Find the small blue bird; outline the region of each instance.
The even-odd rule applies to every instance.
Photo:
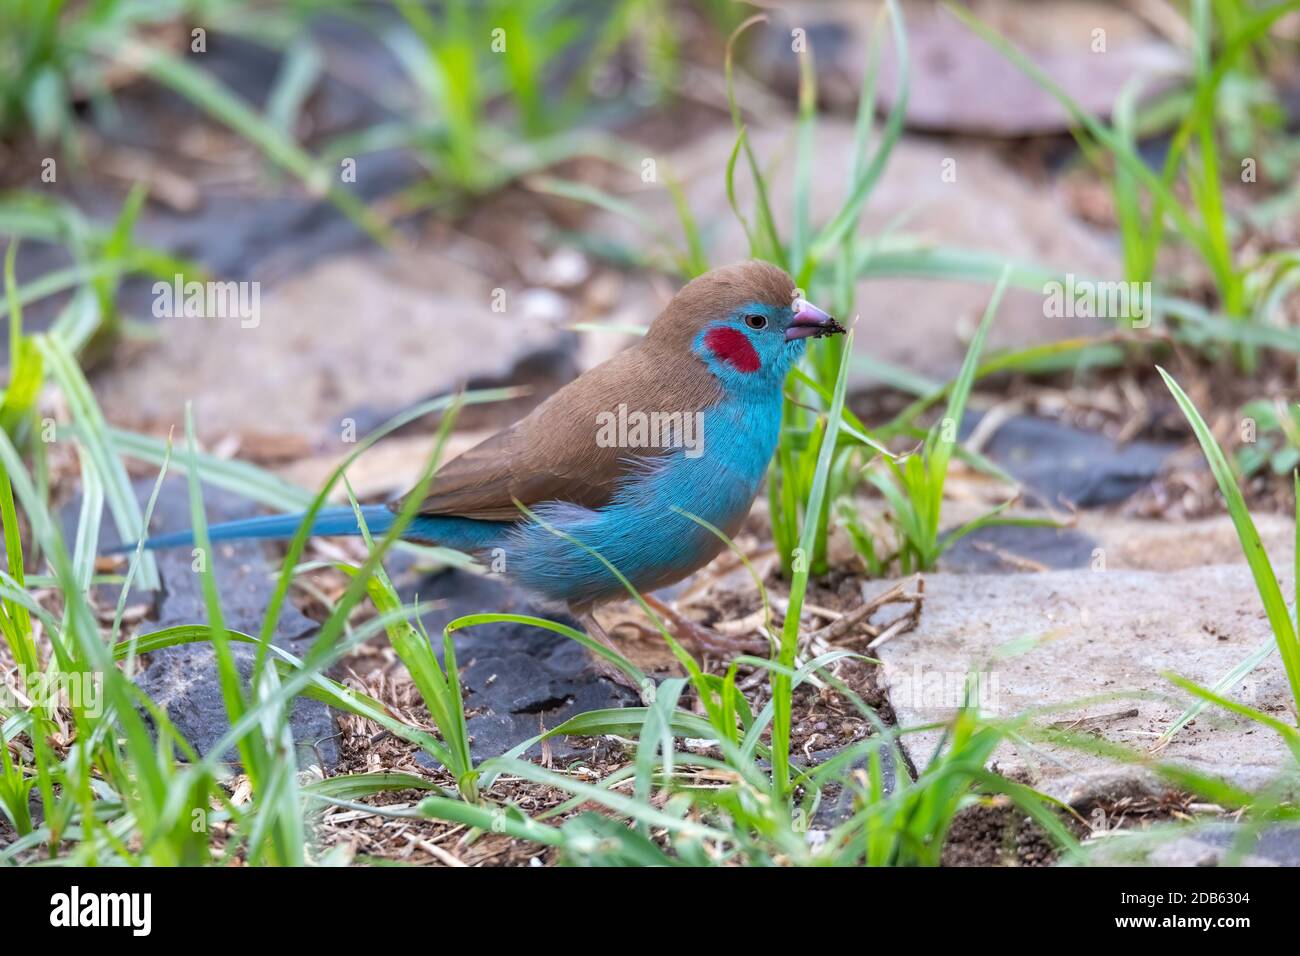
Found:
[[[778,441],[786,375],[803,353],[807,338],[845,332],[828,314],[800,298],[790,277],[774,265],[752,261],[713,270],[691,281],[673,298],[639,342],[560,389],[524,418],[442,466],[403,537],[479,555],[503,555],[507,577],[550,602],[565,604],[599,640],[610,642],[590,612],[600,602],[627,596],[624,586],[592,552],[600,554],[643,593],[677,582],[709,562],[723,546],[718,537],[686,515],[693,515],[734,536],[750,510]],[[209,530],[211,540],[292,537],[304,517],[300,514],[268,516],[216,525]],[[314,535],[355,535],[361,533],[351,507],[321,511],[311,528]],[[361,509],[368,527],[377,535],[391,527],[406,498]],[[193,533],[188,531],[148,539],[148,549],[192,545]],[[516,502],[526,505],[539,520],[524,516]]]

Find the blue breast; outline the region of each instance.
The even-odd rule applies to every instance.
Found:
[[[673,508],[695,515],[731,534],[737,530],[752,505],[777,442],[781,417],[782,392],[773,389],[770,394],[728,398],[702,415],[703,446],[697,456],[676,448],[627,482],[609,505],[596,511],[567,503],[551,503],[535,509],[542,520],[575,542],[531,522],[514,525],[504,544],[506,571],[518,583],[550,599],[581,606],[627,593],[615,575],[582,545],[597,551],[643,592],[679,580],[709,561],[725,545],[712,533]]]

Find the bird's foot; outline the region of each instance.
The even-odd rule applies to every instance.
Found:
[[[647,677],[639,683],[633,677],[612,661],[600,654],[591,652],[592,665],[597,675],[637,693],[646,707],[653,703],[656,685],[653,680]],[[620,653],[613,640],[591,613],[581,615],[581,622],[589,635],[616,653]]]
[[[644,600],[667,624],[674,637],[692,648],[701,656],[707,655],[726,660],[742,655],[768,656],[771,651],[770,642],[751,634],[721,634],[680,614],[668,605],[651,595],[644,595]]]
[[[636,693],[643,703],[647,706],[653,703],[656,684],[648,677],[639,683],[617,665],[600,655],[592,652],[591,657],[593,669],[598,676]]]

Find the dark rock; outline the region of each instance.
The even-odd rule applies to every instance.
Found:
[[[972,532],[958,540],[945,552],[940,561],[941,570],[962,573],[984,573],[1026,571],[1037,565],[1052,569],[1083,568],[1090,564],[1097,542],[1087,535],[1068,528],[1005,526],[989,526]],[[1018,563],[1016,559],[1023,559],[1027,564]]]
[[[136,682],[168,715],[178,730],[201,754],[206,754],[230,726],[221,692],[214,651],[209,643],[194,643],[153,652]],[[273,576],[275,568],[258,541],[220,542],[213,546],[212,565],[220,593],[224,624],[230,630],[258,635],[276,582]],[[200,575],[193,570],[194,554],[189,547],[156,552],[163,589],[157,600],[156,619],[140,627],[141,635],[179,624],[203,623],[208,620]],[[318,764],[327,770],[338,762],[337,732],[330,709],[324,703],[299,697],[292,706],[291,726],[300,765]],[[151,526],[153,532],[172,531],[190,526],[188,489],[185,479],[169,478],[160,491]],[[300,657],[305,654],[318,627],[288,602],[281,611],[273,643]],[[232,493],[209,488],[203,494],[209,523],[247,518],[259,513],[255,505]],[[246,685],[257,648],[247,644],[232,644],[231,649]],[[101,546],[111,547],[117,540],[112,523],[105,523]],[[141,481],[135,487],[143,508],[153,485]],[[233,748],[221,756],[232,763],[238,759]],[[77,501],[66,508],[75,524]]]
[[[332,254],[370,245],[371,239],[329,201],[308,194],[285,172],[262,196],[209,183],[210,169],[186,169],[184,151],[177,155],[177,138],[204,123],[220,126],[199,107],[161,84],[137,83],[116,92],[112,111],[91,112],[88,120],[105,143],[174,157],[166,166],[200,187],[199,207],[182,213],[149,202],[143,206],[134,231],[135,240],[194,261],[217,279],[271,283]],[[350,19],[322,17],[311,27],[326,62],[346,60],[346,74],[364,79],[365,88],[339,80],[328,68],[321,74],[307,106],[310,145],[390,120],[396,115],[384,102],[404,75],[392,53],[374,32]],[[260,113],[285,61],[281,51],[239,37],[209,30],[206,53],[190,55],[188,63],[209,74],[251,108]],[[90,222],[109,229],[118,217],[125,192],[119,179],[61,162],[58,184],[41,188],[69,200]],[[387,150],[357,156],[357,180],[345,188],[367,204],[406,188],[426,175],[423,166],[411,151]],[[62,244],[25,241],[17,256],[16,277],[20,286],[73,263]],[[116,299],[124,315],[151,317],[153,277],[126,277]],[[30,304],[23,314],[29,328],[44,331],[71,299],[62,292]],[[0,337],[0,354],[7,363],[8,341]]]
[[[569,638],[540,629],[516,624],[496,623],[456,632],[455,643],[467,711],[472,754],[476,762],[505,753],[519,743],[574,716],[592,710],[626,706],[638,703],[637,694],[596,674],[588,650]],[[425,579],[417,585],[398,584],[403,600],[442,601],[444,606],[424,614],[423,621],[441,657],[442,628],[453,619],[470,613],[493,612],[535,615],[582,629],[568,616],[538,609],[529,596],[494,577],[452,570]],[[565,762],[583,753],[571,739],[560,736],[549,740],[552,759]],[[537,758],[542,750],[536,745],[524,755]]]
[[[832,828],[845,822],[854,814],[855,791],[844,786],[841,781],[850,779],[849,771],[867,768],[869,758],[865,755],[838,774],[838,780],[828,785],[823,792],[823,799],[810,821],[815,827]],[[893,749],[884,746],[881,750],[881,775],[884,794],[892,794],[897,786],[896,765]],[[813,751],[811,765],[816,766],[826,762],[839,754],[842,748],[835,748],[821,751]]]
[[[984,446],[984,453],[1027,487],[1026,503],[1058,507],[1067,502],[1079,508],[1099,507],[1124,501],[1156,477],[1168,456],[1179,448],[1173,444],[1137,441],[1120,446],[1105,436],[1047,419],[1017,415],[1002,424]],[[962,434],[967,436],[981,417],[972,413],[963,421]]]
[[[208,189],[198,210],[180,213],[149,203],[142,212],[134,231],[135,240],[197,263],[215,279],[274,283],[331,255],[370,245],[368,235],[330,202],[305,195],[293,185],[271,197],[225,194],[217,189]],[[417,180],[421,167],[409,154],[387,151],[358,157],[357,182],[346,187],[360,200],[370,202],[387,196]],[[88,218],[107,226],[119,213],[120,195],[92,177],[78,183],[70,196]],[[119,302],[130,314],[151,318],[153,278],[134,278],[124,283]]]

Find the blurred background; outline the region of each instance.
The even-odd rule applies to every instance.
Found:
[[[530,384],[534,398],[625,344],[620,332],[647,324],[680,281],[703,268],[759,253],[790,266],[811,226],[849,219],[803,276],[810,293],[862,317],[853,392],[878,391],[886,411],[954,374],[1002,265],[1016,269],[988,346],[1001,350],[1089,337],[1090,343],[1013,367],[1091,382],[1135,356],[1115,348],[1113,316],[1045,316],[1044,284],[1065,276],[1151,282],[1168,301],[1152,330],[1117,330],[1146,348],[1171,331],[1245,376],[1216,397],[1232,406],[1275,395],[1294,360],[1259,362],[1258,342],[1295,347],[1270,331],[1294,326],[1300,100],[1297,16],[1268,4],[993,0],[962,7],[1024,53],[1021,63],[940,4],[901,2],[905,49],[878,3],[588,2],[313,2],[6,0],[0,18],[0,228],[6,246],[20,239],[10,296],[22,301],[26,331],[55,330],[87,370],[108,422],[163,435],[192,398],[201,437],[232,454],[273,465],[329,450],[346,418],[365,428],[425,397],[465,384]],[[257,282],[260,323],[157,317],[155,281]],[[776,239],[742,226],[727,197],[730,164],[737,209],[752,219],[755,177],[736,147],[739,121],[764,182]],[[729,71],[728,36],[754,13],[767,16],[737,35]],[[1115,156],[1117,147],[1140,159],[1156,185]],[[846,235],[854,244],[847,282],[837,261]],[[1079,117],[1085,113],[1107,125],[1099,138]],[[807,119],[800,121],[801,62]]]

